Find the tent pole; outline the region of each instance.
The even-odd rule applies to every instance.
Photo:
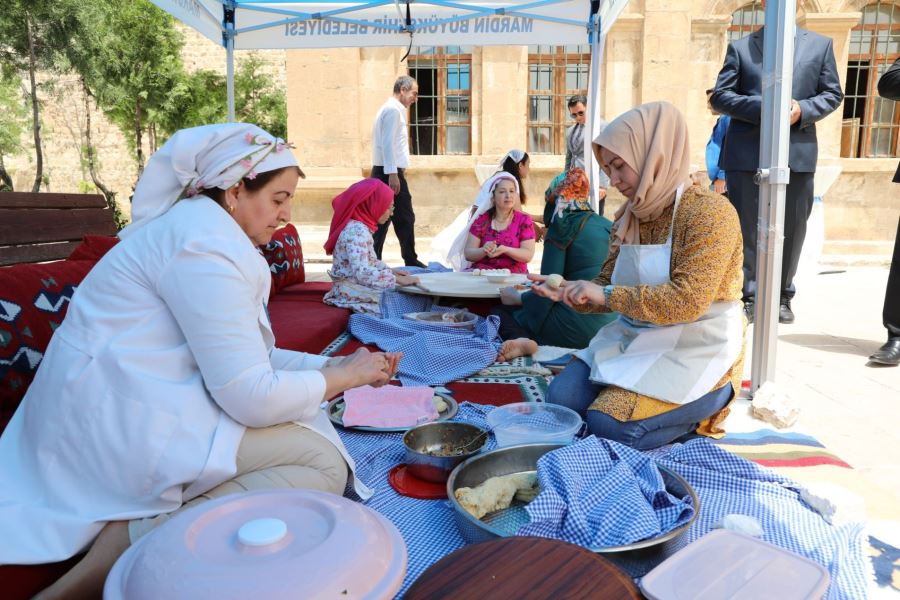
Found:
[[[226,50],[226,70],[227,102],[227,118],[229,122],[235,122],[235,101],[234,78],[234,50],[235,28],[235,2],[229,1],[223,4],[224,17],[223,22],[224,26],[223,39]]]
[[[604,39],[601,35],[601,19],[599,13],[599,1],[593,0],[591,4],[591,26],[589,32],[589,39],[591,51],[591,61],[589,69],[589,84],[587,100],[586,133],[584,137],[584,158],[586,170],[590,185],[590,202],[595,212],[600,212],[601,204],[598,199],[599,166],[593,155],[592,142],[595,136],[599,134],[598,127],[602,107],[600,93],[600,85],[603,45]]]
[[[788,164],[789,154],[789,108],[791,104],[796,0],[784,0],[780,2],[768,2],[765,11],[760,151],[759,188],[759,213],[757,247],[757,280],[752,359],[752,394],[765,383],[775,381],[778,318],[780,305],[781,275],[784,229],[784,207],[786,188],[790,175]]]

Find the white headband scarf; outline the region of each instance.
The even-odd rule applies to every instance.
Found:
[[[453,269],[459,271],[469,268],[471,263],[465,259],[465,247],[471,227],[475,220],[490,209],[492,205],[492,194],[498,183],[504,180],[509,180],[513,182],[517,194],[519,194],[518,182],[512,174],[504,171],[500,171],[489,178],[484,182],[474,203],[475,212],[470,217],[464,229],[458,235],[452,244],[448,253],[447,259]]]
[[[505,162],[507,158],[511,158],[518,164],[523,160],[525,156],[525,152],[521,150],[516,149],[512,149],[501,159],[499,164],[499,168],[502,169]]]
[[[213,188],[228,189],[246,177],[253,180],[257,174],[292,166],[298,166],[288,144],[255,125],[243,123],[228,123],[202,126],[177,131],[149,160],[136,187],[132,202],[132,223],[119,232],[119,237],[123,239],[167,212],[177,201],[202,193],[203,189]]]

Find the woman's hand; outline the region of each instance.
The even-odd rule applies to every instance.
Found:
[[[499,289],[502,304],[510,306],[522,306],[521,293],[515,288],[510,286]]]
[[[414,285],[419,283],[419,277],[403,274],[404,275],[397,274],[395,277],[396,284],[399,286],[407,286]]]
[[[534,224],[535,234],[535,242],[541,242],[545,236],[547,231],[547,227],[542,226],[537,223]]]
[[[377,387],[384,385],[395,375],[402,357],[402,353],[394,353],[370,352],[364,348],[360,348],[351,355],[329,359],[322,368],[322,373],[326,380],[326,398],[331,398],[348,389],[365,385],[370,385]]]
[[[393,268],[392,271],[395,275],[400,276],[404,276],[409,275],[409,272],[404,270],[400,268]]]
[[[531,288],[532,292],[541,297],[547,298],[555,302],[559,302],[564,300],[564,293],[565,287],[569,282],[563,281],[559,288],[553,288],[545,283],[547,278],[545,275],[528,274],[528,279],[535,283]]]
[[[567,305],[574,306],[578,306],[588,304],[603,306],[607,303],[603,287],[588,281],[579,280],[572,282],[565,282],[560,288],[563,294],[563,300]]]
[[[491,250],[486,250],[486,255],[490,258],[494,258],[505,254],[508,248],[502,245],[495,244]]]
[[[484,252],[486,257],[493,257],[492,253],[496,250],[497,246],[496,242],[492,241],[488,241],[481,247]]]

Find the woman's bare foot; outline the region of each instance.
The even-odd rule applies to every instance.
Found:
[[[496,359],[497,362],[507,362],[515,358],[527,355],[531,355],[538,351],[538,346],[535,341],[527,338],[516,338],[518,339],[508,340],[503,343]]]
[[[123,521],[114,521],[106,524],[94,542],[86,556],[56,582],[35,596],[35,600],[66,599],[86,599],[101,598],[104,584],[107,576],[116,561],[130,545],[127,522]]]

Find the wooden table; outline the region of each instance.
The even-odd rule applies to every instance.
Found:
[[[525,274],[512,274],[502,283],[492,283],[483,275],[474,275],[470,272],[445,272],[441,273],[425,273],[417,275],[421,283],[416,286],[407,286],[396,288],[407,293],[428,295],[442,297],[469,298],[499,298],[501,288],[523,283],[528,280]]]
[[[510,537],[467,546],[448,555],[427,569],[410,588],[405,596],[406,600],[475,599],[479,600],[506,599],[527,600],[568,599],[636,600],[642,598],[631,579],[609,561],[579,546],[556,540],[532,537]]]

